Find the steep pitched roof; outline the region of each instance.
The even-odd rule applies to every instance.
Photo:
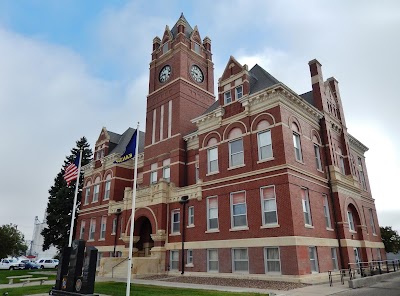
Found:
[[[117,133],[110,132],[109,131],[110,137],[110,138],[114,137],[115,140],[118,136],[119,137],[118,142],[114,142],[112,143],[116,145],[113,148],[110,144],[110,149],[109,154],[116,153],[123,154],[125,151],[126,147],[131,139],[135,131],[136,130],[132,128],[128,128],[122,135],[117,134]],[[144,150],[144,137],[145,133],[140,131],[139,132],[139,153],[143,152]],[[111,137],[111,133],[114,135],[112,136]],[[110,141],[111,143],[111,138]]]
[[[310,104],[313,106],[315,106],[314,102],[313,93],[314,92],[310,91],[308,92],[300,95],[300,97],[301,97],[305,100]]]
[[[181,20],[182,21],[185,23],[185,36],[189,39],[193,31],[193,29],[188,22],[184,16],[182,12],[180,17],[174,26],[171,30],[171,32],[173,36],[174,39],[178,33],[178,24]]]
[[[259,91],[280,83],[280,81],[279,81],[265,70],[257,64],[249,71],[250,75],[250,95]]]

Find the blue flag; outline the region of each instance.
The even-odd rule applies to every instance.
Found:
[[[137,131],[139,130],[136,130],[133,135],[131,139],[127,145],[124,153],[120,158],[114,161],[114,163],[118,163],[117,164],[125,162],[131,159],[135,156],[136,147],[137,143]]]

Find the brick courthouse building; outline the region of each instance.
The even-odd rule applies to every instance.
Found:
[[[133,274],[177,273],[181,271],[181,241],[184,233],[184,273],[209,274],[247,274],[254,277],[288,279],[305,279],[307,275],[345,267],[349,262],[379,260],[385,256],[384,247],[381,241],[375,206],[370,190],[364,154],[369,149],[348,133],[337,81],[333,78],[323,79],[320,63],[316,60],[309,61],[312,91],[301,95],[297,94],[258,65],[249,70],[231,56],[218,83],[217,101],[214,95],[214,78],[210,38],[206,37],[202,40],[197,27],[192,28],[182,15],[172,29],[166,28],[162,38],[154,37],[151,57],[145,133],[140,134],[141,140],[138,158],[138,185],[135,216]],[[126,272],[129,243],[133,174],[133,160],[120,164],[113,163],[124,151],[134,131],[130,128],[120,135],[103,128],[95,146],[95,160],[84,168],[85,179],[81,207],[77,224],[76,235],[99,249],[101,260],[99,271],[106,275]],[[179,203],[182,198],[189,197],[186,205]]]

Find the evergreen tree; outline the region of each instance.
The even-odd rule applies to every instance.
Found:
[[[76,182],[71,181],[69,187],[64,179],[64,173],[66,168],[75,158],[81,148],[83,149],[82,156],[81,166],[88,164],[92,158],[92,152],[86,138],[82,137],[79,141],[76,142],[76,147],[71,150],[71,155],[66,157],[63,167],[54,180],[54,185],[50,187],[46,214],[47,226],[41,233],[44,238],[43,250],[49,249],[50,245],[53,245],[60,250],[68,245],[75,190]],[[81,193],[83,185],[83,173],[80,177],[78,190],[77,203],[74,226],[76,227],[76,220],[78,216],[78,212],[81,198]]]
[[[0,226],[0,259],[9,256],[18,256],[25,253],[27,249],[24,239],[24,235],[17,229],[17,225],[8,224]]]

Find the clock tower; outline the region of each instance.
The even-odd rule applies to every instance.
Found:
[[[198,117],[215,102],[214,91],[214,78],[211,48],[211,40],[206,36],[202,41],[196,25],[193,29],[182,14],[171,30],[167,25],[161,40],[158,36],[153,39],[152,60],[150,64],[149,87],[149,94],[147,98],[145,152],[143,181],[144,185],[157,183],[162,178],[180,187],[188,185],[185,177],[187,160],[185,142],[182,137],[197,129],[190,119]]]

